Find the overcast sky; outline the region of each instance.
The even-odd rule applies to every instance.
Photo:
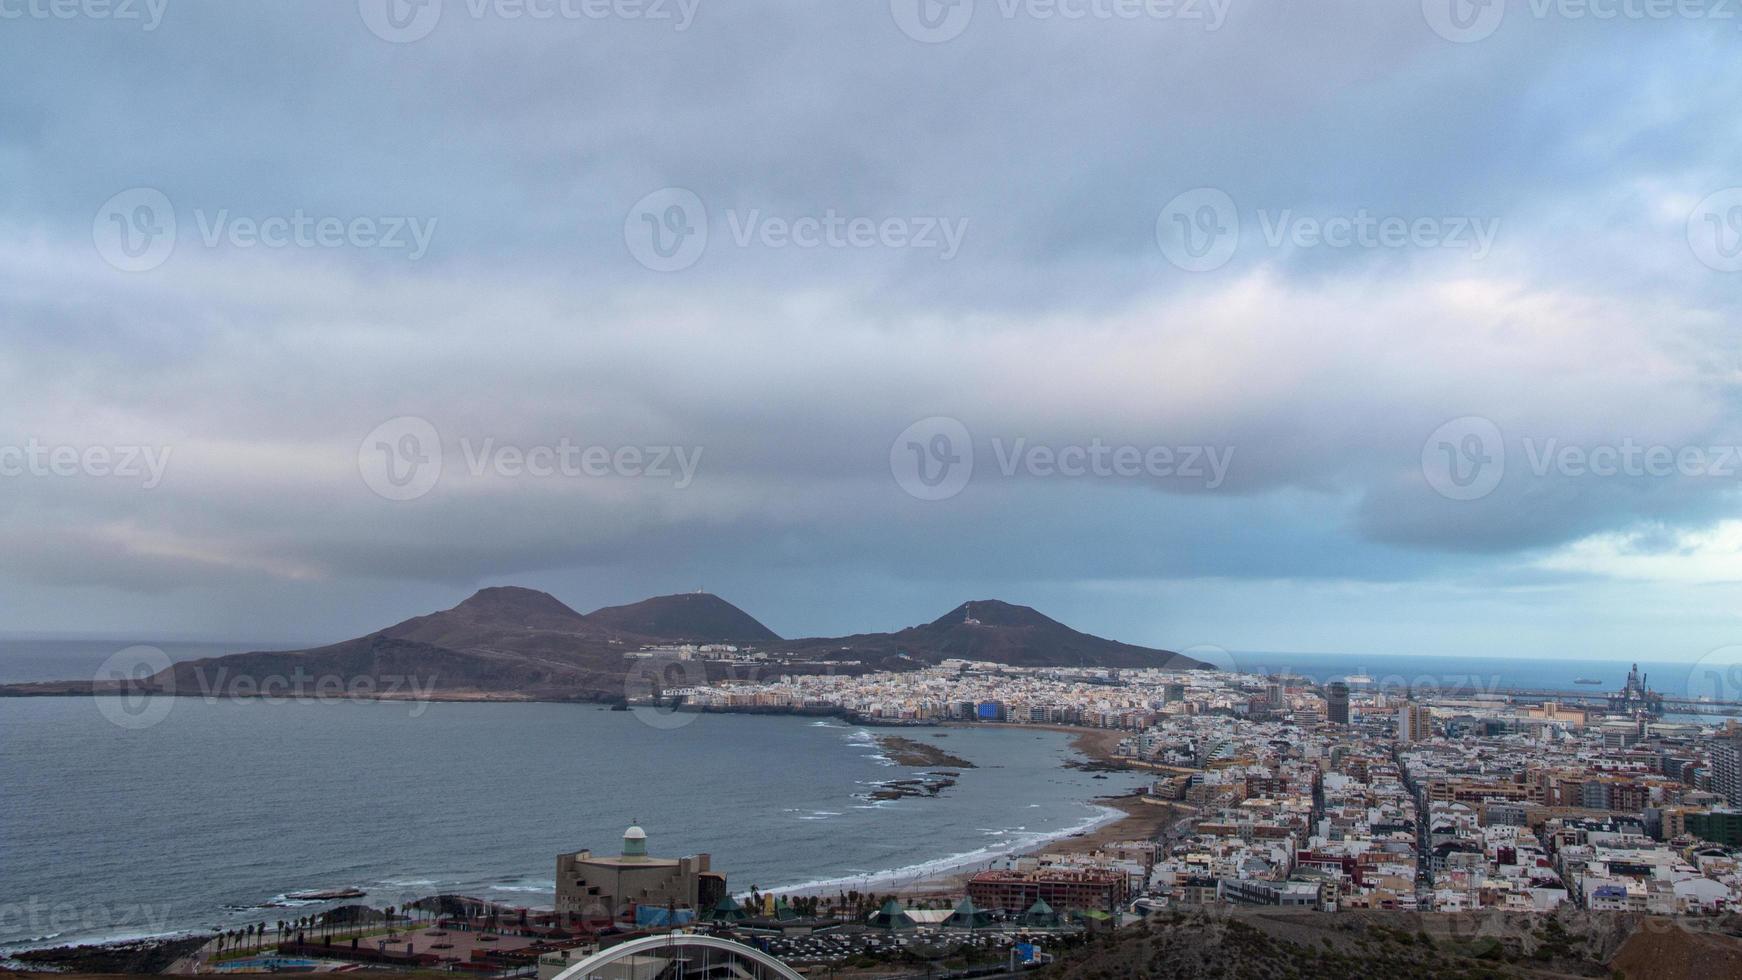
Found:
[[[1717,5],[1662,19],[1527,2],[972,0],[312,0],[240,4],[186,0],[0,0],[0,628],[307,641],[340,639],[457,601],[482,584],[528,584],[585,609],[706,587],[790,636],[901,628],[982,596],[1023,602],[1089,632],[1163,647],[1690,660],[1742,639],[1738,302],[1742,280],[1742,20]]]

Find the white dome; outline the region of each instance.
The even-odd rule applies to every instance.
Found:
[[[645,840],[647,836],[644,830],[638,826],[630,826],[623,835],[625,840]]]

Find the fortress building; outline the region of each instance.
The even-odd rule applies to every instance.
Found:
[[[558,854],[556,876],[556,912],[581,920],[614,919],[628,912],[631,904],[696,909],[712,908],[726,893],[726,875],[710,870],[710,855],[704,853],[675,859],[649,857],[647,850],[647,834],[638,826],[630,826],[625,832],[620,856],[595,855],[589,850]]]

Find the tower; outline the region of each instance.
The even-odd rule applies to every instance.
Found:
[[[624,832],[622,856],[625,860],[645,860],[647,856],[646,832],[637,825],[633,825]]]
[[[1343,725],[1349,725],[1349,688],[1346,682],[1331,682],[1326,686],[1327,718],[1332,724]]]

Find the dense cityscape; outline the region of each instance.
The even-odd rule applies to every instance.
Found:
[[[1123,731],[1115,761],[1156,774],[1146,802],[1188,807],[1191,815],[1163,842],[1133,842],[1141,857],[1101,857],[1098,866],[1125,872],[1147,907],[1224,903],[1342,909],[1548,911],[1566,902],[1583,909],[1694,915],[1723,913],[1742,902],[1741,732],[1732,721],[1719,726],[1659,717],[1636,669],[1616,702],[1634,706],[1622,714],[1441,692],[1383,690],[1357,684],[1205,671],[1023,669],[987,663],[948,662],[913,673],[792,677],[683,691],[689,704],[714,710],[836,710],[864,722],[888,724],[983,723],[1071,725]]]

